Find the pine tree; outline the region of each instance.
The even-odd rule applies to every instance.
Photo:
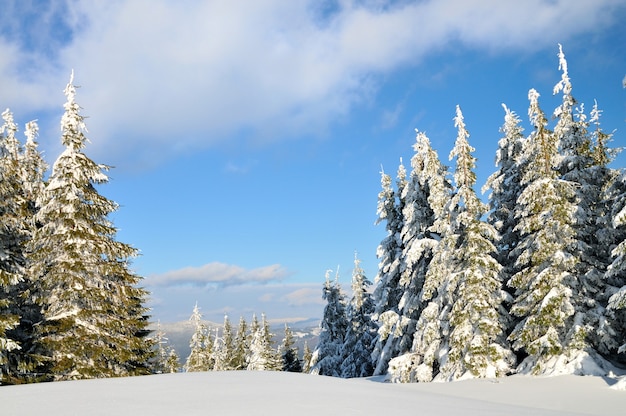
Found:
[[[49,359],[47,366],[41,369],[52,379],[57,380],[143,374],[148,372],[152,349],[148,337],[146,309],[143,305],[147,292],[137,286],[141,278],[130,271],[130,259],[138,254],[136,249],[115,239],[116,230],[107,216],[119,207],[96,191],[95,185],[106,183],[109,179],[104,172],[109,167],[96,164],[82,152],[87,142],[84,118],[76,101],[73,74],[65,90],[67,101],[61,123],[64,151],[56,160],[48,183],[38,203],[40,208],[35,219],[42,225],[35,232],[29,246],[30,273],[39,286],[36,291],[42,306],[43,320],[38,326],[38,347]]]
[[[231,324],[227,314],[224,318],[222,341],[223,354],[224,358],[224,366],[223,370],[233,370],[232,362],[233,360],[235,346],[235,342]]]
[[[486,207],[478,198],[473,188],[475,184],[475,159],[472,153],[475,149],[468,142],[469,133],[467,132],[461,110],[457,105],[455,125],[458,129],[458,136],[450,156],[457,159],[455,174],[456,191],[450,202],[449,210],[452,214],[453,228],[457,240],[456,249],[450,253],[449,261],[452,267],[452,272],[444,290],[450,291],[452,304],[449,313],[450,330],[448,343],[449,350],[441,368],[440,378],[451,380],[472,377],[498,377],[506,375],[514,364],[515,358],[506,341],[505,332],[508,322],[508,315],[503,305],[507,295],[502,289],[503,284],[500,277],[501,266],[495,258],[496,246],[492,243],[498,238],[496,229],[482,220],[482,216],[486,213]]]
[[[169,349],[167,344],[168,340],[165,333],[162,329],[159,321],[158,320],[156,329],[154,332],[155,355],[152,362],[152,372],[158,374],[167,372],[167,363],[169,356]]]
[[[287,324],[285,324],[285,329],[283,341],[281,347],[281,351],[282,371],[291,372],[302,372],[302,364],[298,356],[298,349],[294,346],[295,342],[294,338],[293,333]]]
[[[529,355],[519,364],[518,371],[523,373],[544,374],[563,371],[570,365],[576,366],[585,353],[585,329],[581,324],[581,317],[576,314],[575,304],[578,290],[575,270],[579,259],[572,253],[576,234],[574,229],[576,205],[574,184],[559,178],[556,170],[558,159],[557,143],[553,133],[547,129],[547,120],[538,103],[539,94],[532,89],[529,93],[530,106],[529,113],[534,130],[529,137],[525,153],[529,166],[522,179],[523,190],[518,200],[519,208],[516,213],[521,240],[512,253],[517,259],[516,265],[518,272],[509,280],[509,285],[516,289],[514,302],[510,313],[520,319],[510,336],[513,348]]]
[[[302,370],[303,373],[310,373],[311,368],[312,352],[309,346],[308,347],[308,342],[305,340],[303,348]]]
[[[383,374],[386,370],[388,361],[398,353],[397,349],[398,345],[397,338],[402,336],[403,330],[406,326],[402,320],[399,311],[399,304],[403,294],[400,279],[405,267],[402,256],[403,250],[401,235],[403,224],[402,212],[404,208],[404,201],[401,197],[407,184],[405,168],[401,161],[397,172],[396,191],[392,189],[390,176],[382,172],[381,177],[382,190],[379,194],[377,211],[378,217],[376,224],[386,221],[387,235],[379,245],[377,251],[377,257],[379,258],[378,273],[375,279],[376,285],[374,296],[375,308],[372,318],[377,323],[379,327],[372,355],[375,368],[375,374]]]
[[[354,267],[352,275],[352,290],[353,294],[346,311],[348,322],[348,327],[342,349],[344,356],[341,365],[341,377],[345,378],[360,377],[366,377],[372,375],[374,370],[371,358],[371,350],[376,337],[377,325],[370,319],[374,309],[373,300],[368,290],[371,284],[360,265],[360,261],[355,254]]]
[[[7,382],[11,377],[9,352],[22,349],[17,341],[9,336],[8,332],[19,325],[19,316],[14,297],[19,283],[24,280],[24,260],[23,247],[26,237],[20,207],[20,176],[18,172],[19,154],[19,143],[15,135],[17,128],[13,120],[12,114],[8,109],[1,114],[4,120],[0,134],[0,220],[2,225],[0,229],[0,382]]]
[[[613,288],[609,293],[611,293],[605,314],[605,318],[608,322],[604,325],[609,328],[603,328],[607,334],[604,340],[605,354],[611,359],[623,363],[626,359],[624,355],[626,351],[626,173],[622,172],[619,179],[614,182],[612,191],[615,195],[612,213],[614,229],[621,231],[621,241],[612,251],[612,262],[608,268],[605,276],[606,280]]]
[[[389,331],[386,347],[390,352],[387,356],[387,360],[410,353],[418,320],[425,305],[422,299],[422,294],[425,276],[433,257],[434,252],[441,238],[441,220],[444,216],[444,209],[449,199],[451,185],[447,177],[447,168],[441,164],[436,151],[432,149],[429,138],[422,132],[417,132],[416,141],[413,147],[415,153],[411,160],[412,169],[410,179],[404,188],[401,197],[404,202],[403,211],[403,225],[401,231],[401,238],[403,250],[402,257],[403,265],[399,285],[404,291],[399,303],[400,317],[394,331]],[[375,374],[383,374],[387,367],[380,359],[376,366]]]
[[[3,113],[5,123],[2,129],[6,134],[3,141],[0,162],[0,179],[4,185],[0,205],[4,206],[2,220],[7,233],[14,236],[11,255],[0,269],[9,269],[19,265],[19,281],[11,286],[10,290],[6,293],[6,298],[11,300],[11,310],[5,316],[19,316],[19,324],[7,332],[8,337],[17,343],[21,348],[14,348],[6,353],[5,381],[20,382],[36,381],[37,377],[34,371],[41,362],[41,358],[33,352],[34,336],[34,325],[41,320],[41,308],[34,300],[31,291],[32,284],[30,275],[26,273],[28,255],[26,247],[36,228],[35,216],[36,212],[36,199],[41,195],[44,186],[43,177],[47,167],[38,149],[36,139],[38,128],[36,122],[32,121],[26,124],[25,135],[27,139],[23,150],[15,137],[17,130],[12,114],[8,110]]]
[[[600,112],[595,102],[591,119],[588,123],[582,103],[574,115],[574,106],[576,102],[572,95],[572,85],[569,77],[567,63],[561,45],[559,45],[559,68],[562,72],[561,79],[554,88],[554,95],[563,91],[562,104],[553,112],[557,122],[554,131],[560,153],[557,164],[557,169],[561,178],[574,184],[578,208],[573,226],[575,233],[575,249],[573,253],[578,260],[575,271],[578,282],[574,304],[577,317],[577,324],[586,335],[585,339],[581,341],[587,344],[584,349],[602,349],[604,309],[607,304],[607,283],[604,278],[607,268],[611,261],[609,250],[605,248],[617,243],[617,235],[611,230],[610,205],[610,197],[607,193],[616,177],[616,171],[608,167],[615,154],[614,150],[608,148],[609,135],[603,134],[599,126]],[[592,133],[588,130],[591,123],[596,125],[596,131]]]
[[[234,342],[234,349],[230,365],[233,370],[244,370],[247,366],[247,358],[249,354],[249,339],[247,331],[248,330],[246,322],[242,315],[240,318],[236,336]]]
[[[253,336],[250,346],[250,356],[247,370],[256,371],[279,371],[281,368],[281,363],[273,347],[272,334],[270,331],[269,324],[264,313],[261,322]]]
[[[196,303],[190,318],[194,331],[190,340],[190,353],[183,368],[184,372],[191,372],[208,371],[214,368],[212,361],[212,341],[209,335],[207,326],[202,320],[202,315]]]
[[[496,242],[498,262],[503,266],[504,281],[508,281],[514,273],[514,267],[515,259],[511,258],[510,254],[517,244],[520,238],[519,233],[516,229],[517,222],[515,218],[515,211],[517,204],[517,200],[522,191],[521,180],[525,168],[521,157],[525,139],[523,135],[523,129],[520,125],[521,121],[517,114],[502,104],[505,112],[504,123],[500,130],[504,135],[499,141],[496,159],[496,165],[500,168],[488,178],[483,190],[491,189],[488,222],[494,226],[500,235],[500,239]]]
[[[339,284],[336,278],[334,283],[330,281],[330,270],[326,274],[326,279],[323,290],[323,298],[327,303],[324,310],[323,318],[320,324],[321,330],[319,337],[318,344],[312,355],[310,367],[310,372],[313,374],[341,377],[341,365],[343,354],[342,349],[348,327],[348,323],[346,313],[345,296],[342,292]]]
[[[167,360],[165,369],[167,373],[175,373],[179,372],[181,367],[180,364],[179,357],[175,350],[174,349],[170,349]]]

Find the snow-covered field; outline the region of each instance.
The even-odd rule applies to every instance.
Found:
[[[481,415],[626,415],[626,391],[609,388],[616,380],[599,377],[566,376],[545,378],[518,376],[497,380],[473,380],[450,383],[395,384],[382,383],[372,379],[342,379],[302,374],[273,372],[237,371],[233,372],[186,373],[138,377],[49,383],[0,387],[0,412],[1,416],[26,415],[50,416],[61,415],[251,415],[260,416],[299,415],[390,415],[395,414],[476,416]]]

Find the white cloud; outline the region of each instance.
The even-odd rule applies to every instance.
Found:
[[[321,291],[319,287],[303,287],[290,292],[284,295],[282,298],[289,306],[318,305],[323,305],[324,302],[321,296]]]
[[[446,0],[409,2],[371,1],[367,2],[343,1],[333,13],[319,11],[319,2],[273,0],[173,2],[150,0],[98,2],[84,1],[75,3],[64,23],[74,28],[73,37],[66,39],[54,62],[39,49],[18,52],[16,44],[0,39],[0,87],[9,107],[61,110],[63,89],[71,68],[75,68],[77,83],[84,86],[77,99],[85,109],[93,143],[91,152],[112,165],[129,153],[137,163],[223,142],[245,129],[257,141],[279,140],[293,134],[316,134],[371,93],[372,78],[408,64],[418,64],[428,53],[461,44],[490,51],[527,50],[563,43],[571,36],[610,24],[622,0],[601,0],[594,2],[573,2],[566,0],[532,0],[521,2]],[[33,28],[24,20],[22,30],[41,31],[46,19]],[[25,69],[31,76],[22,76]]]
[[[164,273],[149,276],[146,280],[146,284],[153,286],[184,286],[205,287],[241,285],[255,283],[265,283],[278,281],[282,280],[290,275],[288,271],[278,264],[252,269],[246,269],[239,266],[226,264],[218,262],[212,262],[199,267],[188,267]]]

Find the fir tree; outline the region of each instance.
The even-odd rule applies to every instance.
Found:
[[[167,373],[176,373],[180,371],[180,364],[179,357],[174,348],[170,349],[166,363],[166,367],[165,369]]]
[[[497,238],[497,232],[494,227],[484,222],[481,218],[486,212],[486,207],[478,198],[473,188],[475,184],[475,159],[472,154],[475,149],[471,147],[468,141],[469,134],[466,129],[461,110],[457,105],[455,125],[458,129],[458,136],[450,156],[457,159],[455,174],[456,191],[450,202],[449,210],[452,214],[453,227],[457,243],[448,260],[451,264],[452,272],[444,290],[452,291],[451,297],[452,304],[449,314],[449,350],[441,368],[440,378],[451,380],[470,377],[498,377],[506,375],[514,364],[515,358],[509,347],[504,333],[508,323],[508,316],[503,305],[507,295],[502,289],[503,285],[500,276],[501,266],[495,258],[496,249],[493,243]]]
[[[377,327],[371,318],[374,308],[373,300],[368,290],[371,284],[360,265],[360,261],[355,254],[354,267],[352,275],[352,297],[347,307],[348,327],[342,349],[344,354],[343,360],[341,364],[341,377],[345,378],[358,377],[366,377],[372,375],[374,369],[372,365],[371,350],[375,339]]]
[[[25,262],[23,248],[27,236],[24,230],[22,213],[20,209],[20,177],[18,169],[19,157],[19,143],[15,135],[17,127],[13,120],[12,114],[8,109],[1,114],[4,120],[0,133],[0,219],[1,223],[0,230],[0,382],[5,382],[11,377],[9,352],[21,349],[16,340],[9,337],[8,332],[19,324],[18,306],[14,303],[18,284],[24,280],[24,266]]]
[[[235,346],[235,342],[231,323],[227,315],[225,315],[224,320],[223,327],[222,342],[224,361],[224,366],[223,370],[231,370],[235,369],[232,365],[234,353]]]
[[[375,279],[376,285],[374,293],[375,310],[372,319],[378,324],[379,328],[372,354],[376,374],[383,374],[386,370],[388,361],[398,353],[397,349],[398,345],[397,338],[402,336],[403,330],[406,326],[401,317],[398,306],[403,294],[400,279],[404,270],[402,238],[403,218],[402,213],[404,206],[404,201],[401,196],[407,184],[405,168],[401,161],[397,174],[396,191],[392,189],[390,176],[382,172],[381,177],[382,190],[379,194],[377,211],[378,217],[376,224],[386,220],[387,235],[379,245],[377,251],[377,257],[379,258],[378,273]]]
[[[6,135],[3,141],[0,162],[0,180],[5,185],[0,204],[4,206],[2,217],[6,232],[14,236],[11,256],[5,261],[4,267],[0,267],[0,275],[11,263],[16,271],[15,266],[19,264],[20,278],[18,282],[12,285],[6,297],[11,300],[11,309],[6,316],[19,316],[19,324],[7,332],[8,337],[21,346],[6,352],[6,380],[11,379],[11,382],[25,382],[37,380],[36,368],[41,362],[41,357],[33,352],[34,338],[34,325],[41,320],[41,308],[34,300],[31,288],[33,284],[31,276],[24,271],[28,266],[28,254],[26,247],[36,228],[36,199],[41,195],[44,186],[43,177],[47,167],[38,149],[36,139],[38,127],[35,121],[27,122],[25,131],[26,143],[23,150],[15,137],[17,128],[8,109],[2,114],[5,121],[3,129]]]
[[[341,290],[340,286],[336,279],[334,283],[330,281],[330,270],[326,274],[326,279],[323,290],[323,298],[327,303],[324,310],[323,318],[320,324],[321,330],[319,337],[318,344],[312,355],[310,367],[310,372],[313,374],[341,377],[341,365],[343,354],[342,348],[344,343],[348,325],[346,313],[345,297]]]
[[[247,324],[245,320],[242,315],[239,322],[236,336],[234,342],[234,349],[230,365],[233,370],[242,370],[246,369],[247,365],[247,358],[249,354],[249,341]]]
[[[447,177],[447,168],[441,164],[436,151],[432,149],[429,138],[422,132],[417,132],[416,141],[413,147],[415,153],[411,160],[412,169],[410,179],[405,187],[401,196],[404,202],[401,238],[403,250],[402,259],[404,263],[399,284],[403,291],[399,304],[400,319],[394,331],[389,331],[389,337],[386,346],[390,352],[387,356],[387,360],[410,352],[418,320],[425,305],[422,299],[423,286],[426,274],[432,260],[434,252],[440,241],[445,207],[450,196],[451,185]],[[379,361],[376,366],[375,374],[383,374],[386,369],[386,364]]]
[[[615,245],[617,236],[611,229],[610,206],[610,197],[607,193],[616,175],[614,170],[608,167],[616,152],[608,147],[609,135],[603,134],[599,126],[600,112],[595,102],[591,119],[588,123],[582,103],[574,114],[576,101],[572,95],[572,84],[569,77],[567,63],[561,45],[559,45],[559,68],[562,72],[561,79],[554,88],[554,94],[562,92],[562,104],[553,112],[557,122],[554,132],[559,151],[556,167],[561,178],[574,184],[578,209],[575,212],[575,221],[573,225],[575,244],[572,253],[578,260],[575,269],[577,284],[574,301],[577,325],[588,335],[581,342],[589,344],[582,349],[602,348],[604,308],[607,304],[607,282],[603,279],[610,261],[610,252],[605,247]],[[593,134],[589,130],[590,124],[596,124],[596,130]]]
[[[273,335],[270,331],[269,324],[264,313],[262,317],[261,323],[253,336],[250,346],[250,356],[247,370],[258,371],[277,371],[281,369],[281,364],[273,347],[272,336]]]
[[[154,332],[154,336],[155,354],[152,363],[152,372],[158,374],[167,372],[167,363],[169,356],[169,349],[167,344],[168,340],[165,333],[162,329],[159,321],[158,320],[156,329]]]
[[[522,161],[521,157],[525,139],[523,135],[523,129],[520,125],[521,121],[517,114],[502,104],[505,114],[504,123],[500,130],[504,136],[499,140],[496,161],[497,171],[488,178],[483,190],[491,189],[488,222],[494,226],[500,235],[500,239],[496,242],[498,262],[503,266],[504,281],[508,281],[514,272],[515,259],[511,258],[510,254],[517,244],[520,238],[516,226],[515,211],[517,204],[517,200],[522,191],[521,180],[525,167]]]
[[[547,120],[538,103],[538,93],[533,89],[529,93],[530,106],[529,113],[534,129],[528,140],[525,156],[528,161],[528,168],[522,179],[523,190],[518,200],[519,208],[516,213],[521,240],[512,253],[517,258],[516,267],[518,271],[508,282],[516,291],[511,313],[520,320],[509,337],[515,349],[528,354],[519,366],[517,371],[537,374],[549,374],[570,364],[575,365],[584,353],[586,332],[580,317],[576,315],[575,300],[578,293],[576,274],[576,266],[579,260],[572,252],[576,234],[574,229],[576,205],[574,184],[559,178],[556,170],[558,159],[557,143],[552,132],[547,127]]]
[[[138,254],[136,249],[115,239],[116,229],[107,217],[119,207],[96,191],[95,185],[106,183],[109,179],[104,172],[109,167],[96,164],[82,152],[86,144],[84,118],[76,101],[73,74],[65,90],[67,101],[61,123],[64,151],[55,162],[51,176],[40,200],[36,219],[42,225],[35,232],[29,246],[29,272],[39,287],[36,292],[41,303],[44,319],[38,326],[38,347],[48,358],[48,365],[41,369],[52,379],[57,380],[143,374],[148,372],[152,349],[148,338],[146,309],[143,305],[147,292],[137,286],[141,278],[130,271],[130,259]]]
[[[185,372],[191,372],[208,371],[213,369],[212,356],[212,341],[209,335],[207,326],[202,320],[202,315],[196,303],[190,318],[194,331],[190,340],[190,353],[183,368]]]
[[[305,373],[310,373],[312,356],[313,354],[308,345],[308,342],[305,340],[303,348],[302,368],[302,372]]]
[[[295,342],[294,338],[293,333],[287,324],[285,324],[285,329],[284,336],[281,348],[282,371],[291,372],[302,372],[302,364],[298,356],[298,349],[294,346]]]
[[[621,241],[612,251],[613,260],[606,272],[606,280],[613,288],[609,293],[611,294],[605,316],[608,321],[605,325],[609,328],[602,328],[606,333],[604,341],[605,354],[612,359],[622,363],[626,360],[624,356],[626,352],[626,173],[622,172],[620,179],[614,182],[613,191],[615,198],[613,208],[613,225],[616,230],[622,231]]]

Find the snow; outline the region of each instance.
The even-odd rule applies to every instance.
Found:
[[[45,415],[49,416],[73,414],[112,415],[150,414],[155,416],[176,414],[191,415],[221,414],[290,415],[319,415],[326,414],[355,415],[408,413],[423,415],[461,415],[466,416],[489,415],[623,415],[626,408],[626,392],[610,388],[617,381],[609,378],[572,376],[546,377],[514,376],[496,380],[483,379],[443,383],[392,384],[379,382],[380,378],[344,379],[298,373],[242,371],[185,373],[125,378],[59,382],[0,387],[0,400],[3,416]]]

